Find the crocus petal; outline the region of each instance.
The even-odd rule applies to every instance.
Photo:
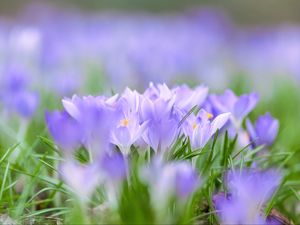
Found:
[[[230,117],[231,113],[224,113],[218,116],[212,121],[211,125],[211,129],[210,133],[213,134],[219,129],[220,129],[226,124]]]
[[[69,151],[74,150],[78,147],[80,142],[81,136],[80,128],[77,122],[65,112],[60,112],[56,111],[51,113],[46,112],[46,120],[49,131],[56,143],[64,150],[65,150]]]

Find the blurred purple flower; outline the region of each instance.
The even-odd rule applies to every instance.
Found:
[[[207,112],[203,109],[201,109],[198,114],[197,116],[193,115],[193,114],[188,117],[185,122],[183,126],[183,130],[184,134],[190,138],[191,144],[194,149],[199,148],[203,148],[209,140],[215,133],[218,129],[220,129],[225,125],[228,120],[230,116],[230,113],[225,113],[221,114],[214,119],[212,121],[213,115]]]
[[[53,138],[56,144],[64,150],[68,152],[72,152],[76,150],[80,145],[81,139],[81,129],[79,125],[75,119],[71,117],[68,113],[64,111],[62,112],[54,111],[56,112],[46,113],[46,122],[51,135]]]
[[[107,153],[103,155],[100,160],[100,167],[101,169],[105,174],[106,179],[116,181],[120,181],[126,178],[126,164],[124,158],[121,154],[116,153],[110,154]]]
[[[214,198],[214,202],[217,210],[219,211],[218,215],[220,219],[222,224],[266,224],[266,219],[263,213],[263,209],[270,198],[278,187],[281,181],[281,176],[278,172],[271,170],[262,172],[254,171],[249,171],[245,170],[241,171],[230,172],[227,177],[227,184],[229,191],[229,195],[223,197],[218,195]]]
[[[3,79],[1,82],[0,98],[3,103],[8,111],[14,111],[25,118],[31,118],[36,110],[38,106],[39,98],[37,94],[29,90],[29,83],[28,76],[24,69],[16,66],[11,66],[5,70]]]
[[[111,128],[115,126],[119,122],[118,119],[119,114],[115,107],[116,101],[116,95],[110,98],[106,98],[103,96],[95,97],[91,96],[80,98],[75,96],[71,99],[64,99],[63,102],[64,107],[68,114],[72,117],[78,122],[80,129],[82,133],[82,142],[84,146],[96,156],[105,152],[108,148]]]
[[[234,94],[231,90],[226,90],[223,95],[211,95],[209,99],[214,109],[218,114],[220,113],[231,112],[231,121],[236,128],[240,128],[242,122],[245,117],[253,110],[256,105],[258,101],[258,96],[256,93],[246,94],[239,96],[239,97]]]
[[[195,106],[201,107],[205,100],[206,100],[208,92],[208,88],[204,86],[199,86],[194,89],[190,89],[187,85],[182,85],[177,87],[172,90],[175,96],[175,106],[179,108],[181,110],[185,112],[188,112]]]
[[[28,75],[23,68],[21,68],[18,66],[9,66],[3,73],[4,76],[3,77],[1,82],[3,82],[1,86],[1,88],[5,89],[6,91],[10,93],[17,92],[22,92],[27,89],[28,85]]]
[[[144,168],[140,174],[141,178],[144,182],[148,183],[150,187],[153,204],[159,209],[161,208],[166,209],[168,203],[171,197],[177,197],[179,200],[184,202],[189,197],[196,191],[200,184],[200,179],[197,173],[193,167],[189,163],[185,162],[177,162],[167,163],[163,162],[161,158],[155,158],[149,166]]]
[[[82,165],[76,162],[70,161],[68,161],[61,164],[59,170],[60,173],[62,178],[66,183],[80,199],[84,201],[88,199],[91,195],[99,183],[100,179],[99,172],[97,166],[93,164],[89,165]]]
[[[23,93],[19,93],[19,95],[15,100],[16,107],[16,111],[21,115],[26,118],[31,118],[35,112],[38,106],[39,100],[39,98],[37,94],[36,93],[24,92]]]
[[[259,116],[256,122],[254,128],[250,120],[247,120],[246,123],[247,129],[250,135],[251,140],[254,141],[256,146],[263,145],[269,146],[273,144],[277,135],[279,127],[279,121],[271,116],[269,112],[264,115]]]
[[[194,170],[190,164],[183,162],[176,164],[176,185],[175,183],[176,190],[176,194],[179,198],[184,199],[185,199],[195,192],[199,185],[200,180],[198,175],[195,170]]]

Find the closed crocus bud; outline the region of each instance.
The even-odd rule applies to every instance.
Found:
[[[266,113],[265,115],[259,117],[256,123],[255,127],[258,138],[258,143],[260,144],[264,144],[268,146],[272,145],[277,135],[279,127],[279,121],[271,116],[270,113]]]
[[[111,154],[107,153],[103,155],[100,160],[100,167],[103,172],[103,174],[105,174],[106,179],[110,181],[121,181],[126,178],[126,165],[124,157],[121,154],[117,153],[113,153]]]
[[[140,113],[142,121],[147,122],[146,128],[143,134],[143,138],[146,143],[150,146],[157,152],[165,152],[170,147],[179,131],[178,127],[179,121],[174,112],[173,113],[173,108],[174,102],[171,100],[166,100],[159,98],[152,100],[147,97],[143,97],[141,104],[141,108]]]
[[[63,111],[63,112],[56,111],[54,112],[47,112],[46,115],[46,121],[49,131],[55,142],[59,147],[68,152],[76,150],[77,147],[79,147],[81,137],[80,128],[78,124],[67,112]]]
[[[181,199],[185,199],[195,192],[198,187],[200,182],[199,177],[197,173],[193,167],[189,164],[184,162],[176,164],[176,195]]]
[[[256,146],[262,145],[271,146],[275,140],[278,133],[279,127],[279,121],[271,116],[270,113],[267,113],[264,115],[259,116],[256,122],[254,128],[252,124],[249,119],[246,122],[247,130],[249,134],[251,139],[254,143],[255,147]]]

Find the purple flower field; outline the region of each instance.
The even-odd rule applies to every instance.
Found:
[[[300,24],[291,23],[272,25],[240,25],[220,9],[204,8],[164,13],[113,11],[85,12],[74,9],[59,8],[43,4],[31,5],[26,7],[12,18],[0,16],[0,224],[225,224],[300,224],[300,140],[298,135],[300,108]]]

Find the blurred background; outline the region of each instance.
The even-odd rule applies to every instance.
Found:
[[[98,12],[102,10],[140,11],[140,10],[157,13],[161,13],[173,11],[179,12],[183,10],[201,7],[215,7],[221,9],[228,14],[239,24],[271,24],[291,22],[300,22],[300,17],[299,13],[300,3],[296,0],[288,0],[284,1],[276,0],[267,0],[263,1],[257,0],[249,1],[227,0],[229,1],[215,0],[190,0],[186,1],[174,0],[171,2],[167,0],[139,1],[141,0],[91,0],[87,1],[75,0],[12,0],[8,1],[2,1],[1,3],[0,11],[1,15],[8,16],[12,18],[19,13],[30,4],[39,4],[43,3],[61,8],[70,9],[70,8],[74,9]]]
[[[164,0],[145,1],[133,0],[91,0],[87,1],[75,0],[13,0],[0,2],[0,77],[3,100],[12,107],[10,102],[19,102],[18,97],[33,91],[40,99],[48,95],[57,100],[64,96],[70,96],[74,94],[91,94],[108,93],[122,90],[126,86],[142,90],[151,82],[165,82],[170,85],[181,83],[193,85],[201,83],[207,84],[214,91],[232,88],[237,92],[254,90],[266,97],[273,95],[278,83],[282,84],[282,80],[298,87],[300,72],[300,16],[298,12],[300,2],[296,0],[279,1],[269,0],[262,1],[256,0],[243,2],[235,0],[196,1]],[[28,114],[38,101],[31,96],[26,98],[25,105]],[[11,90],[15,93],[16,87],[20,89],[20,94],[12,99],[4,97]]]

